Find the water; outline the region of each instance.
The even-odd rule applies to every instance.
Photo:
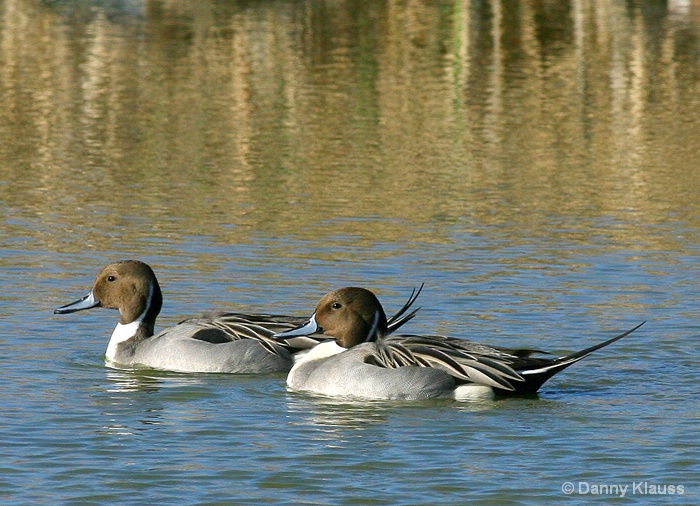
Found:
[[[700,16],[692,2],[332,2],[2,1],[0,7],[0,197],[2,204],[0,303],[0,497],[6,503],[235,504],[497,504],[588,503],[622,495],[636,502],[695,504],[700,491],[697,324],[700,109]],[[283,376],[245,377],[114,370],[104,367],[103,356],[117,313],[104,310],[53,316],[52,310],[83,295],[105,263],[139,257],[154,267],[166,297],[158,329],[212,309],[308,314],[323,293],[344,285],[374,288],[389,312],[401,306],[413,286],[426,283],[411,331],[448,333],[498,345],[538,347],[560,353],[581,349],[647,319],[642,329],[552,379],[536,397],[485,402],[345,402],[286,391]],[[667,494],[648,497],[653,486],[665,487]]]

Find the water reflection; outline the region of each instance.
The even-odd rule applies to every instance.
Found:
[[[237,244],[255,233],[298,235],[305,238],[355,237],[359,240],[448,241],[445,224],[537,230],[552,216],[560,216],[566,229],[589,233],[596,219],[607,218],[632,225],[610,231],[627,245],[641,240],[673,247],[674,237],[659,237],[643,225],[675,220],[697,227],[695,146],[700,140],[698,15],[696,3],[639,1],[545,2],[476,2],[464,0],[425,3],[381,2],[134,2],[30,2],[7,0],[0,9],[0,159],[0,196],[6,205],[84,241],[74,241],[29,229],[44,246],[74,252],[81,242],[103,249],[111,239],[89,224],[96,218],[134,241],[147,230],[151,238],[198,233],[202,224],[215,228],[218,240]]]
[[[312,425],[318,427],[323,434],[328,435],[335,433],[336,429],[342,429],[363,430],[371,426],[385,424],[391,409],[391,403],[383,402],[342,400],[317,396],[309,396],[290,392],[287,396],[287,409],[290,414],[290,424],[304,426]]]
[[[294,392],[288,392],[287,399],[288,423],[301,429],[316,428],[310,438],[322,441],[331,446],[345,443],[350,439],[358,437],[358,432],[377,429],[388,424],[390,419],[410,411],[421,417],[429,413],[436,413],[443,409],[455,409],[472,413],[496,409],[498,405],[489,399],[460,402],[436,399],[421,401],[378,401],[334,398]]]
[[[103,414],[108,421],[105,425],[95,430],[95,434],[120,437],[129,437],[136,436],[144,431],[149,430],[154,426],[159,426],[165,423],[162,412],[158,409],[150,411],[146,411],[142,417],[138,420],[134,421],[130,418],[118,418],[106,413]]]
[[[107,382],[105,391],[113,393],[129,393],[133,392],[149,394],[158,392],[164,389],[177,389],[186,394],[202,392],[215,380],[216,375],[177,373],[147,368],[122,368],[106,367],[104,371]],[[172,395],[177,395],[174,391]]]
[[[107,380],[106,391],[113,393],[132,392],[155,393],[166,386],[164,378],[159,376],[157,371],[150,371],[135,369],[122,369],[106,368],[105,375]],[[185,383],[189,383],[193,378],[183,376]]]
[[[104,370],[106,382],[102,392],[92,395],[93,400],[105,419],[110,422],[101,429],[112,435],[134,435],[155,425],[168,425],[187,424],[189,420],[198,419],[203,416],[200,408],[195,405],[198,401],[215,398],[219,394],[213,391],[206,375],[191,375],[170,373],[163,371],[140,369],[108,369]]]

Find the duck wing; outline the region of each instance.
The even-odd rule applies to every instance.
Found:
[[[376,353],[367,358],[366,362],[382,367],[393,368],[411,366],[438,368],[454,377],[459,384],[470,383],[477,383],[508,391],[516,390],[512,382],[522,382],[523,380],[517,372],[510,367],[507,355],[499,356],[492,356],[465,349],[459,346],[461,340],[439,336],[399,335],[383,338],[376,341]]]
[[[189,319],[182,322],[196,325],[198,329],[191,337],[214,344],[220,344],[242,339],[251,339],[259,341],[269,352],[276,354],[283,348],[292,353],[313,347],[320,342],[327,340],[326,336],[315,335],[290,338],[283,341],[276,340],[271,337],[276,333],[290,330],[304,323],[307,319],[299,317],[265,314],[215,313],[202,318]]]

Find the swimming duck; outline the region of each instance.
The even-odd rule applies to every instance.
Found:
[[[321,335],[283,339],[272,339],[273,333],[291,330],[307,320],[301,317],[261,314],[218,313],[198,318],[188,319],[155,335],[155,323],[163,302],[162,293],[154,272],[146,263],[134,259],[109,264],[99,273],[91,290],[81,299],[56,309],[54,313],[63,314],[99,307],[120,310],[120,319],[111,336],[106,352],[107,364],[113,366],[140,366],[180,372],[211,372],[248,374],[286,372],[293,366],[295,356],[305,353],[326,338]],[[413,291],[407,302],[389,322],[389,332],[393,331],[415,316],[416,310],[406,313],[421,292]]]
[[[534,394],[552,376],[597,350],[625,337],[643,324],[606,341],[578,352],[555,358],[532,357],[539,350],[498,348],[450,337],[435,335],[389,335],[385,313],[378,299],[371,291],[356,287],[347,287],[329,293],[321,299],[309,321],[299,328],[275,334],[274,338],[281,339],[318,334],[333,336],[335,340],[319,344],[295,364],[288,374],[287,385],[292,389],[327,395],[373,399],[420,399],[440,397],[451,397],[456,399],[489,398],[498,395]]]

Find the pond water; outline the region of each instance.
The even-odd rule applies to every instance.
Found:
[[[700,491],[698,384],[700,380],[698,301],[700,236],[700,4],[687,1],[335,1],[271,1],[5,0],[0,3],[0,266],[0,441],[0,499],[7,503],[234,504],[582,504],[619,497],[669,504],[697,504]],[[127,257],[147,261],[158,275],[166,299],[158,329],[212,309],[309,315],[323,293],[348,284],[372,288],[390,313],[401,305],[413,287],[425,283],[418,316],[404,330],[441,333],[508,347],[533,347],[561,353],[582,349],[646,320],[645,327],[551,379],[536,397],[480,402],[348,402],[289,392],[282,376],[188,375],[154,371],[119,371],[104,367],[104,352],[118,313],[102,309],[71,315],[53,315],[53,309],[83,296],[104,264]]]

